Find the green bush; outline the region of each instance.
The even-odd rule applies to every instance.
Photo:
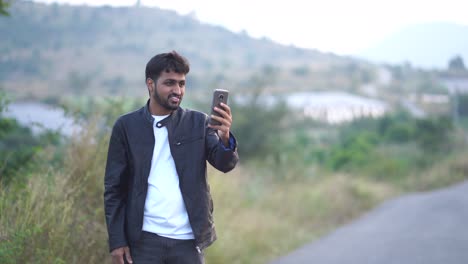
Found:
[[[384,137],[386,141],[400,143],[404,143],[408,142],[414,137],[415,129],[411,124],[405,123],[397,123],[388,128],[385,132],[385,133]]]
[[[240,157],[244,160],[252,160],[250,159],[264,160],[272,156],[277,156],[284,145],[284,139],[282,135],[292,128],[284,126],[285,119],[287,115],[288,111],[285,105],[281,103],[271,106],[267,106],[260,101],[260,97],[258,94],[251,97],[245,102],[241,104],[232,102],[230,104],[234,119],[232,128],[239,142],[240,147],[238,149]]]
[[[344,138],[340,143],[331,148],[328,164],[333,170],[337,170],[348,167],[362,166],[369,161],[372,156],[373,150],[378,142],[378,137],[375,133],[369,132],[362,132],[362,133],[349,137]]]
[[[40,143],[38,139],[32,135],[30,129],[19,125],[14,119],[0,117],[0,181],[9,182],[16,172],[23,167],[27,166],[28,162],[30,162],[36,152],[37,153],[40,149]]]
[[[467,117],[468,115],[468,95],[464,94],[465,95],[457,95],[458,97],[458,112],[460,116]]]
[[[440,153],[449,151],[452,143],[452,139],[453,125],[452,120],[446,117],[440,117],[436,118],[421,119],[416,121],[416,140],[420,147],[425,151],[429,153]]]
[[[41,135],[34,135],[30,128],[21,125],[14,119],[5,117],[1,114],[6,107],[8,102],[4,94],[0,93],[0,182],[7,184],[14,179],[19,182],[24,181],[27,174],[26,172],[18,173],[20,171],[27,171],[33,161],[33,157],[41,151],[46,146],[51,145],[58,145],[60,142],[60,136],[55,132],[50,130],[40,134]]]
[[[332,144],[328,152],[324,157],[323,163],[333,170],[347,170],[358,171],[379,178],[386,176],[393,177],[404,177],[414,168],[420,168],[430,165],[431,161],[440,154],[450,152],[452,147],[453,125],[451,119],[444,117],[416,119],[403,112],[399,112],[395,114],[385,116],[379,119],[363,119],[348,124],[341,128],[337,142]],[[404,155],[408,149],[412,149],[412,155]],[[381,151],[386,148],[390,148],[397,151]]]

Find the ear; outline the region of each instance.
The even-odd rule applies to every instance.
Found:
[[[154,86],[153,87],[154,83],[153,79],[149,78],[147,78],[146,83],[148,91],[150,92],[152,91]]]

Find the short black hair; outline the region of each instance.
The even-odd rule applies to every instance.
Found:
[[[151,58],[148,62],[146,66],[145,75],[145,82],[148,78],[152,78],[155,82],[159,78],[160,74],[164,71],[168,72],[173,71],[179,73],[187,74],[190,70],[190,66],[188,60],[173,50],[172,52],[158,54]]]

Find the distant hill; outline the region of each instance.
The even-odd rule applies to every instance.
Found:
[[[9,17],[0,17],[0,85],[23,96],[44,97],[71,94],[116,94],[145,95],[144,82],[144,67],[149,58],[157,53],[175,50],[188,57],[192,65],[189,81],[190,87],[196,90],[220,87],[235,89],[242,87],[249,90],[253,86],[267,86],[273,90],[347,89],[360,80],[360,76],[369,76],[373,74],[360,74],[360,71],[373,71],[373,66],[358,60],[315,51],[277,44],[267,39],[255,39],[245,34],[236,34],[218,26],[204,24],[190,16],[182,16],[172,11],[146,7],[126,7],[114,8],[107,6],[97,7],[61,5],[55,4],[49,5],[25,1],[15,1],[11,8]]]
[[[389,37],[378,44],[358,54],[358,56],[364,58],[377,62],[385,62],[395,64],[400,64],[405,62],[409,62],[413,65],[419,67],[445,69],[450,59],[457,55],[461,55],[466,63],[468,60],[468,26],[459,25],[450,23],[444,23],[434,23],[418,24],[405,28]]]

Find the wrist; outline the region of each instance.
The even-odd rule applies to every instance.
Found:
[[[224,132],[220,135],[219,135],[221,140],[226,147],[229,147],[229,141],[230,135],[229,130],[228,132]]]

